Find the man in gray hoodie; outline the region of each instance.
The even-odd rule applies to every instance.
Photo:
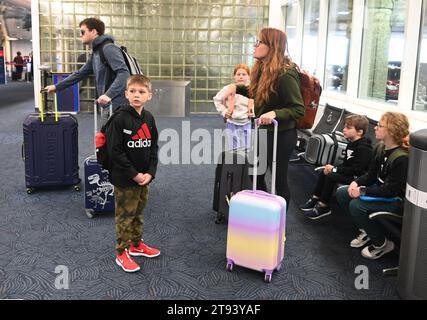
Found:
[[[65,89],[84,79],[93,74],[95,74],[97,102],[101,105],[107,105],[112,102],[114,110],[126,101],[124,93],[126,88],[126,82],[130,74],[119,47],[114,45],[114,37],[104,34],[105,29],[105,25],[101,20],[92,17],[87,18],[79,23],[82,44],[91,46],[92,52],[89,58],[83,66],[68,77],[55,85],[50,85],[45,88],[49,93]],[[103,50],[103,54],[105,59],[106,64],[101,60],[100,50]]]

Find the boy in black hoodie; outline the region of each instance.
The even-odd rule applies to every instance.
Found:
[[[325,166],[324,171],[320,173],[315,189],[311,198],[300,208],[309,219],[318,219],[331,214],[331,210],[329,206],[329,201],[333,193],[334,188],[337,183],[348,184],[353,181],[356,177],[360,176],[367,171],[372,155],[372,150],[371,141],[364,137],[368,129],[369,120],[364,116],[358,115],[351,115],[345,118],[345,126],[343,130],[344,137],[350,141],[346,148],[344,161],[341,165],[335,166],[328,164]]]
[[[129,103],[120,107],[107,130],[107,145],[108,151],[111,156],[111,164],[110,177],[114,186],[116,234],[117,240],[116,248],[117,252],[116,262],[125,272],[134,272],[140,270],[139,266],[130,256],[156,257],[160,254],[159,250],[146,245],[141,238],[143,225],[143,211],[148,199],[148,184],[154,179],[158,161],[158,134],[154,118],[150,112],[144,110],[144,104],[152,98],[151,83],[147,77],[140,75],[132,75],[127,81],[126,97]]]

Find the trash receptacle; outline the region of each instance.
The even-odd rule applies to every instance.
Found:
[[[401,240],[398,280],[398,292],[402,299],[427,299],[427,129],[423,129],[410,135],[410,143],[411,147],[409,157],[408,177],[407,180],[406,193]]]

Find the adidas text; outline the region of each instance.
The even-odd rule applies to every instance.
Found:
[[[138,139],[140,140],[132,141],[128,141],[127,146],[130,148],[147,148],[151,147],[151,140],[146,139],[144,140]]]

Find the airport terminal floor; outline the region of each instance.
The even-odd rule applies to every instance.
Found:
[[[0,299],[21,299],[38,300],[63,299],[166,300],[177,299],[192,300],[223,299],[227,300],[364,299],[399,299],[396,289],[397,277],[383,277],[381,269],[396,266],[399,260],[395,251],[374,262],[361,257],[360,250],[351,248],[349,243],[356,233],[350,219],[339,211],[334,202],[332,215],[316,221],[306,219],[296,207],[309,197],[316,178],[311,166],[291,165],[289,171],[292,199],[287,216],[285,255],[282,270],[273,273],[272,283],[264,283],[264,274],[237,266],[230,273],[226,269],[226,244],[227,228],[225,224],[216,224],[212,205],[215,165],[164,165],[159,163],[157,176],[150,188],[150,195],[145,214],[144,241],[163,250],[156,259],[136,258],[142,269],[134,274],[124,273],[115,262],[115,234],[113,214],[105,214],[89,219],[84,212],[84,191],[77,192],[70,188],[36,192],[30,195],[26,193],[23,161],[20,153],[23,140],[22,123],[26,116],[34,110],[32,83],[12,83],[0,88],[0,152],[1,174],[0,199]],[[168,128],[181,132],[182,121],[190,121],[192,131],[198,128],[212,130],[223,128],[223,121],[217,116],[203,116],[196,115],[186,118],[157,118],[158,131]],[[81,113],[77,115],[79,125],[79,152],[80,178],[83,178],[83,160],[93,153],[93,114]],[[366,266],[369,271],[369,289],[356,289],[355,282],[358,275],[355,271],[358,266]],[[69,270],[69,285],[67,289],[57,289],[58,270]]]

